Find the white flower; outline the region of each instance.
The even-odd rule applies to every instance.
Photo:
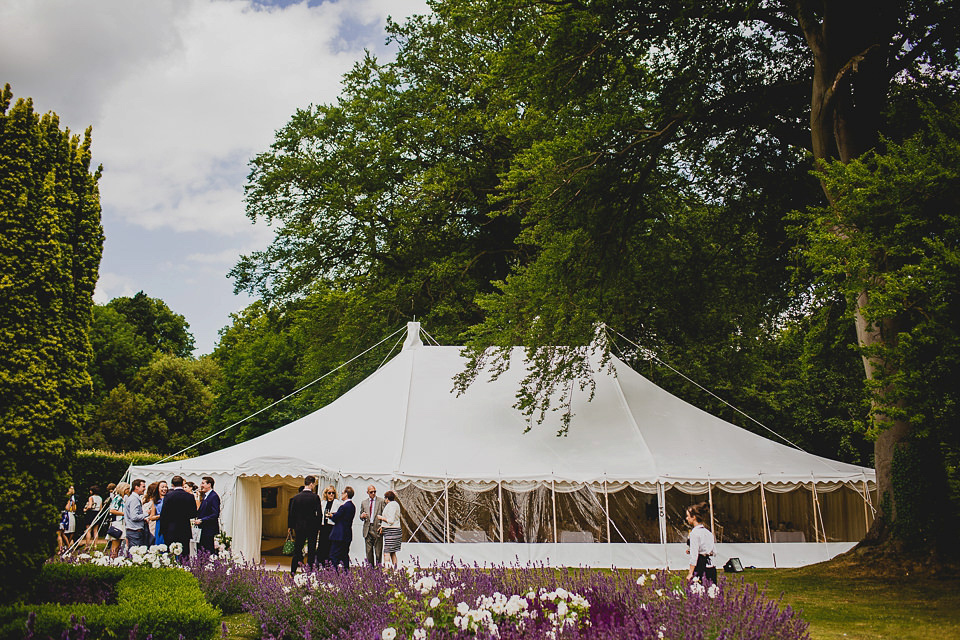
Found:
[[[452,595],[453,591],[453,589],[448,587],[443,590],[443,593],[446,598],[448,598]]]
[[[462,615],[464,615],[470,611],[470,607],[464,602],[460,602],[457,606],[457,612]]]
[[[283,586],[282,589],[283,593],[285,594],[289,594],[291,591],[291,587],[287,586]]]
[[[704,587],[701,583],[695,581],[690,584],[689,588],[691,593],[697,595],[702,595],[706,591]]]
[[[395,640],[397,634],[396,630],[392,627],[387,627],[382,631],[381,636],[382,640]]]
[[[644,586],[647,580],[647,576],[645,575],[641,575],[637,580],[637,584],[640,586]]]
[[[714,599],[719,594],[720,588],[715,584],[711,584],[707,591],[708,598]]]
[[[658,633],[657,638],[661,640],[665,637],[663,631],[658,631]]]
[[[173,555],[178,556],[183,553],[183,544],[179,542],[175,542],[170,545],[169,550]]]
[[[435,608],[439,606],[441,602],[439,598],[437,597],[433,597],[430,602],[429,604],[430,608]]]
[[[418,628],[414,630],[413,635],[414,640],[425,640],[427,634],[426,629]]]
[[[562,617],[567,615],[568,609],[566,602],[560,601],[557,606],[557,614]]]
[[[312,600],[312,596],[308,594],[303,597],[303,602],[305,605],[309,605]]]
[[[664,593],[663,589],[656,589],[655,592],[658,597],[662,597],[664,594]]]
[[[424,621],[423,626],[426,628],[433,628],[435,624],[433,618],[431,617],[427,617]]]
[[[425,576],[416,581],[414,587],[422,594],[426,594],[436,588],[437,584],[436,580],[430,576]]]

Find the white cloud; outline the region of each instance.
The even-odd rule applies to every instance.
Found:
[[[336,101],[342,76],[368,49],[386,58],[384,23],[388,14],[399,22],[411,14],[427,12],[426,0],[327,0],[311,7],[304,2],[281,8],[241,0],[0,0],[0,84],[10,82],[16,97],[32,96],[37,110],[58,112],[62,123],[77,132],[92,124],[94,162],[105,166],[100,188],[107,239],[96,297],[98,304],[142,290],[186,314],[198,337],[198,350],[209,351],[228,313],[242,307],[250,298],[233,296],[226,273],[240,254],[266,246],[273,234],[264,224],[253,225],[244,214],[243,189],[251,157],[268,149],[274,134],[299,107]]]
[[[105,165],[101,191],[104,208],[124,220],[151,229],[164,228],[232,234],[249,232],[243,213],[242,190],[250,157],[267,149],[275,132],[299,107],[336,100],[342,76],[362,54],[362,48],[381,48],[385,35],[382,29],[387,12],[399,17],[425,8],[423,1],[344,0],[308,7],[305,2],[281,8],[256,6],[246,1],[211,0],[178,3],[120,0],[79,3],[62,0],[20,1],[0,9],[0,58],[18,62],[0,67],[4,74],[29,79],[40,110],[55,110],[76,129],[94,123],[94,160]],[[369,26],[359,36],[356,32],[358,24]]]
[[[105,272],[101,272],[96,286],[93,298],[95,303],[99,305],[104,305],[112,299],[118,297],[132,297],[139,290],[134,283],[132,279],[121,275]]]

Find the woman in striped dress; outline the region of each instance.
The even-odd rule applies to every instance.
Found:
[[[391,489],[383,495],[387,503],[378,517],[381,522],[381,531],[383,538],[383,552],[385,561],[390,560],[396,569],[398,564],[397,554],[401,546],[400,506],[396,495]]]

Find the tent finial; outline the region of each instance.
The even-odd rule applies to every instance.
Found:
[[[420,337],[420,322],[407,322],[407,336],[402,348],[404,350],[423,346],[423,343]]]

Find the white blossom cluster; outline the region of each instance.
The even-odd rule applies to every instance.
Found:
[[[699,581],[693,581],[690,586],[690,591],[692,594],[700,596],[706,594],[710,599],[715,599],[719,593],[720,589],[716,584],[710,584],[710,586],[705,588]]]
[[[537,618],[537,610],[531,608],[531,603],[538,600],[544,605],[545,617],[553,628],[547,633],[554,637],[566,626],[589,625],[588,617],[590,604],[584,597],[561,588],[550,591],[542,588],[538,591],[530,590],[524,595],[506,595],[496,591],[490,596],[478,596],[473,607],[462,601],[457,604],[453,624],[456,630],[476,633],[482,631],[498,637],[500,625],[509,624],[523,630],[527,620]],[[439,585],[432,576],[410,577],[411,587],[426,597]],[[437,609],[454,593],[455,589],[446,588],[436,593],[429,601],[423,599],[429,611]],[[436,626],[433,616],[425,616],[421,627],[413,629],[412,640],[422,640],[427,637],[428,630]],[[381,634],[381,640],[396,640],[398,631],[393,627],[386,627]]]
[[[543,603],[552,603],[556,609],[547,614],[547,618],[551,621],[555,629],[561,629],[565,626],[575,626],[579,624],[589,625],[589,612],[590,604],[583,596],[568,591],[560,586],[553,591],[548,591],[542,587],[537,596]]]
[[[138,546],[130,548],[127,555],[113,558],[98,551],[94,551],[92,555],[84,553],[77,556],[78,561],[90,563],[101,566],[150,566],[155,568],[170,567],[180,567],[175,561],[175,556],[182,552],[182,544],[174,543],[168,548],[166,544],[147,546]]]
[[[296,587],[316,591],[331,591],[335,589],[330,584],[320,580],[315,573],[299,573],[294,575],[294,583]],[[290,588],[286,587],[284,592],[289,592]],[[305,602],[308,602],[309,594],[305,598]]]
[[[716,584],[712,584],[708,587],[704,587],[700,582],[699,578],[695,578],[689,587],[690,593],[698,596],[706,594],[710,599],[715,599],[720,592],[720,588]],[[642,587],[649,581],[653,582],[656,576],[652,574],[644,574],[637,579],[636,583]],[[678,583],[672,590],[673,595],[679,598],[685,597],[685,593],[681,583]],[[665,593],[665,589],[659,588],[653,591],[659,597],[664,597]]]

